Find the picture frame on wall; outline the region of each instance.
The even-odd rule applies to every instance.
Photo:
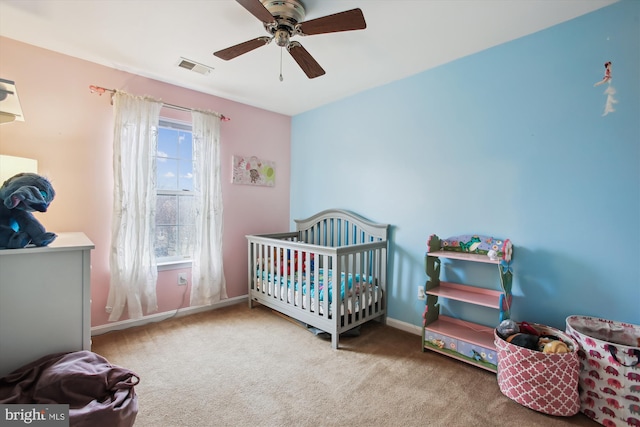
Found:
[[[233,166],[232,169],[233,173],[232,180],[232,184],[237,184],[261,186],[274,187],[275,183],[276,170],[274,161],[264,160],[254,156],[250,156],[232,155]]]

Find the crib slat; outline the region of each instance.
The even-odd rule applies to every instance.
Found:
[[[312,263],[312,254],[308,252],[305,252],[305,256],[307,264],[306,270],[304,274],[305,280],[306,284],[311,283],[311,272],[314,267]],[[311,292],[308,288],[304,296],[305,300],[304,304],[307,312],[311,313]]]
[[[320,307],[319,292],[319,286],[314,286],[313,293],[310,288],[311,278],[307,285],[309,286],[306,293],[312,293],[312,300],[314,304],[313,310],[316,316],[318,316]],[[319,259],[314,262],[313,272],[313,276],[316,280],[319,276],[319,266],[321,263],[321,259]]]
[[[369,283],[369,275],[365,268],[368,258],[370,251],[367,251],[360,255],[359,272],[360,282],[360,286],[358,296],[358,306],[356,310],[354,301],[354,313],[356,313],[356,320],[362,320],[367,317],[366,315],[368,306],[363,304],[364,299],[363,301],[362,297],[368,295]]]
[[[352,320],[351,324],[352,323],[358,320],[358,312],[356,308],[356,302],[357,298],[355,294],[356,294],[356,287],[358,284],[356,280],[359,277],[362,281],[362,275],[359,276],[361,264],[357,259],[362,257],[355,254],[350,255],[352,265],[351,269],[352,279],[352,288],[350,294],[350,316]],[[345,311],[346,312],[348,311],[349,307],[347,307]]]
[[[323,255],[323,284],[324,288],[323,293],[323,299],[322,303],[323,305],[322,316],[328,319],[331,316],[335,316],[335,313],[331,313],[330,308],[329,287],[330,281],[332,281],[333,291],[333,295],[334,305],[335,307],[335,287],[336,279],[335,275],[333,271],[333,265],[334,263],[332,257],[327,255]],[[320,288],[317,284],[315,288]],[[328,277],[331,273],[331,279]]]
[[[247,252],[248,270],[247,274],[248,284],[248,305],[250,309],[253,308],[253,301],[251,297],[252,292],[255,288],[255,283],[253,279],[255,276],[254,271],[256,271],[253,259],[255,258],[254,251],[254,243],[249,239],[247,243],[248,245]]]

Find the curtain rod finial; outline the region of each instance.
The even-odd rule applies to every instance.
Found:
[[[92,94],[93,93],[97,93],[101,96],[107,90],[104,88],[93,85],[90,85],[89,88]]]

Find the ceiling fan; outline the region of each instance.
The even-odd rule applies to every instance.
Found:
[[[365,29],[366,24],[362,11],[358,8],[325,16],[307,21],[303,21],[305,17],[305,10],[301,0],[235,0],[262,22],[269,36],[260,37],[214,52],[215,56],[225,60],[229,60],[268,44],[273,40],[282,48],[286,48],[296,62],[310,79],[324,75],[325,71],[299,42],[289,40],[296,35],[311,35]]]

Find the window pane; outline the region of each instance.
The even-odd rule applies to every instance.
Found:
[[[157,167],[157,190],[178,190],[178,160],[174,159],[158,157]]]
[[[177,253],[181,258],[190,258],[193,254],[193,248],[194,236],[195,230],[193,225],[189,226],[182,226],[178,228],[179,236],[179,243]]]
[[[193,174],[192,151],[192,134],[189,132],[182,132],[179,133],[179,156],[180,160],[179,167],[179,177],[178,188],[182,190],[193,191]]]
[[[156,200],[156,226],[161,225],[177,225],[178,221],[178,206],[177,196],[158,195]]]
[[[157,186],[159,190],[180,190],[193,191],[192,139],[192,134],[187,131],[175,129],[167,127],[160,127],[158,139],[157,168]]]
[[[194,196],[180,195],[182,196],[177,196],[178,200],[179,212],[179,223],[182,225],[193,225],[194,223],[195,212],[194,209]]]
[[[178,158],[178,151],[179,131],[172,129],[164,127],[160,127],[158,131],[158,157],[165,157]]]
[[[156,234],[155,251],[156,257],[174,257],[177,253],[176,249],[177,233],[177,226],[156,226]]]
[[[183,159],[192,159],[192,134],[189,132],[185,132],[181,131],[178,136],[179,144],[179,157]]]
[[[155,246],[157,258],[167,257],[190,258],[193,252],[194,224],[194,197],[191,195],[166,195],[158,194],[157,198],[156,215],[156,241]]]
[[[179,165],[179,173],[180,171],[178,186],[179,190],[193,191],[193,163],[191,159],[187,160],[180,160]]]

